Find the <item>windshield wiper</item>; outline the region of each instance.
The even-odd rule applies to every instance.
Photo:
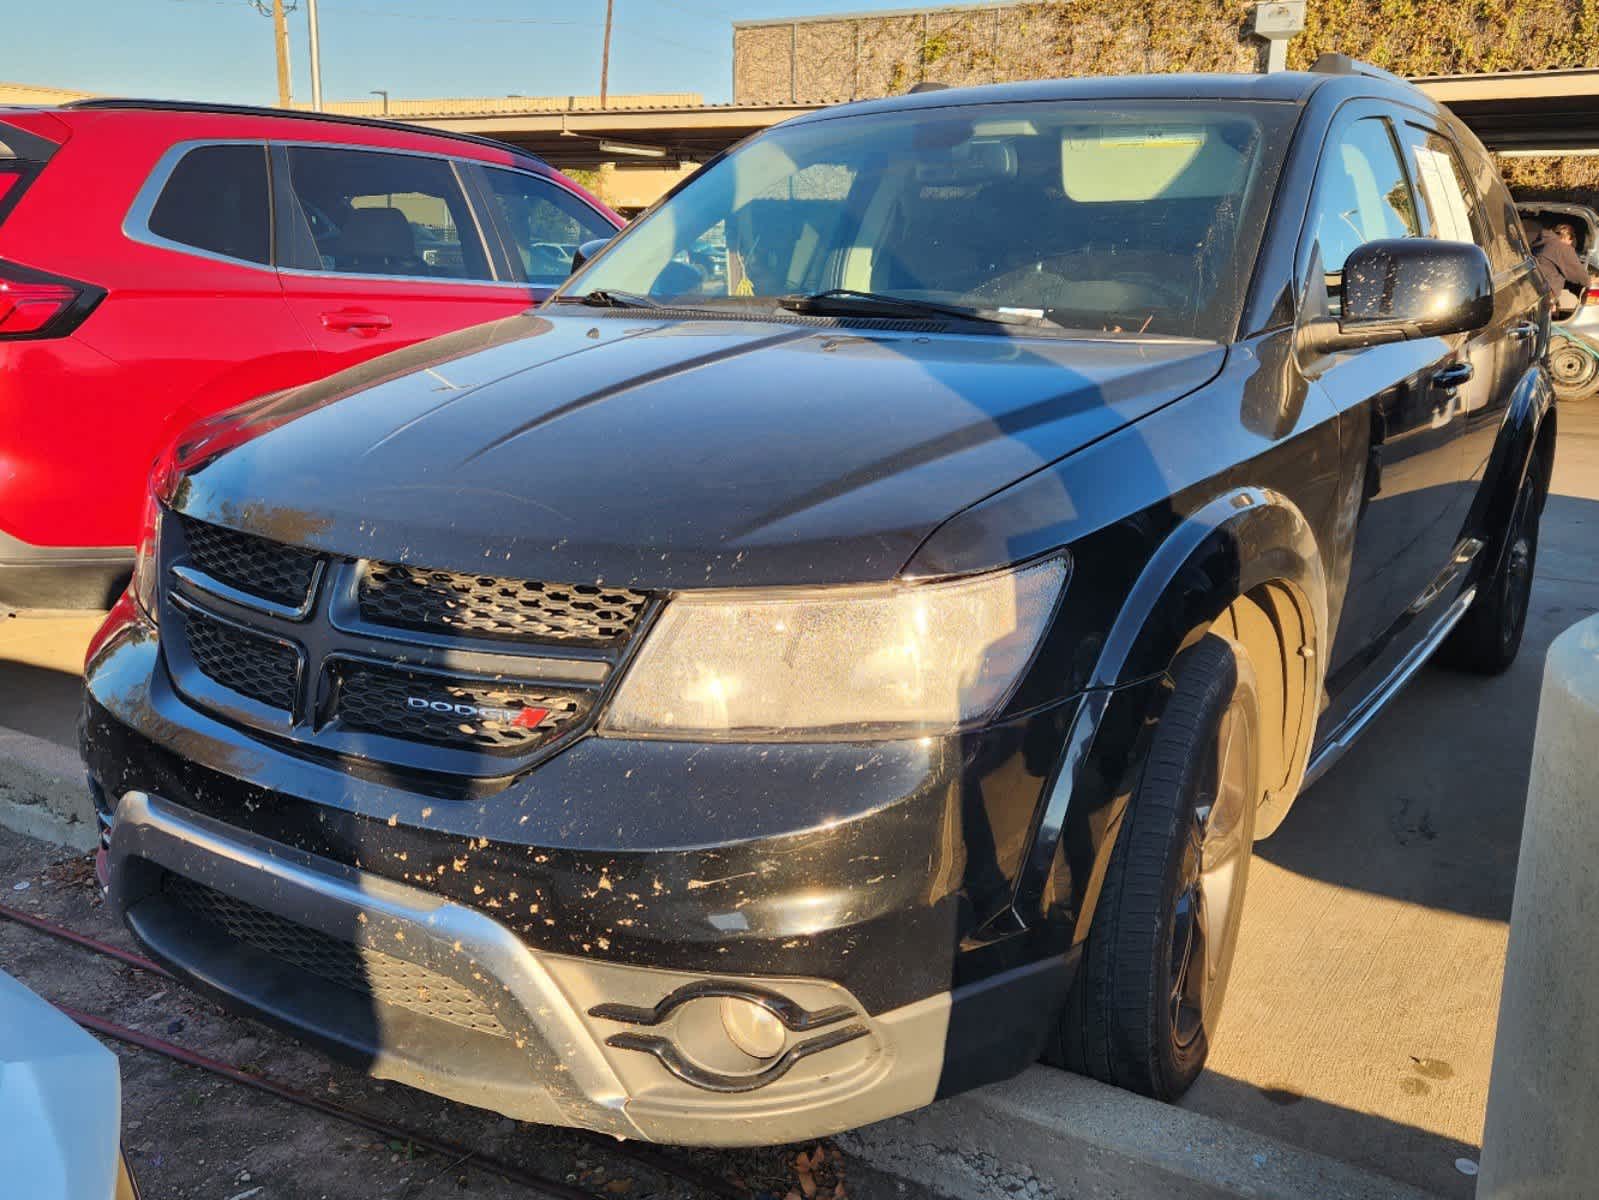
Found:
[[[647,296],[624,291],[604,289],[596,289],[577,296],[559,296],[559,302],[577,303],[592,307],[615,308],[632,308],[653,309],[663,307],[659,302]]]
[[[1016,325],[1038,325],[1046,320],[1044,311],[1036,309],[1005,309],[972,307],[846,288],[834,288],[814,293],[779,297],[775,303],[786,310],[804,314],[825,315],[921,316],[940,315],[993,324]]]

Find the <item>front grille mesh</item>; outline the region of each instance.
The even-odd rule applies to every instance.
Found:
[[[440,679],[431,675],[353,663],[339,663],[336,714],[342,726],[394,737],[492,753],[520,753],[557,738],[585,717],[591,702],[589,694],[582,691]],[[481,715],[454,711],[455,705],[506,710],[517,715],[511,719],[483,719]],[[451,706],[448,712],[437,705]]]
[[[190,560],[194,566],[218,581],[246,593],[298,609],[308,598],[318,554],[182,516],[181,521]]]
[[[615,643],[631,633],[649,597],[643,592],[599,585],[556,584],[417,568],[396,564],[371,563],[363,573],[357,593],[362,617],[370,622],[409,629],[538,642]]]
[[[185,877],[168,874],[162,887],[166,894],[196,916],[224,930],[230,936],[302,970],[384,1004],[396,1006],[476,1032],[505,1037],[508,1033],[482,997],[453,979],[409,961],[339,939],[301,925]]]
[[[269,706],[288,711],[294,706],[298,672],[298,652],[277,641],[251,633],[191,608],[184,614],[189,655],[201,673],[222,686]]]
[[[638,628],[651,599],[650,593],[596,584],[555,584],[325,556],[173,513],[167,518],[178,530],[176,566],[193,566],[174,575],[172,602],[184,619],[174,623],[175,678],[194,700],[218,704],[198,678],[284,714],[313,719],[292,725],[289,735],[341,753],[426,761],[427,745],[501,756],[528,755],[578,732],[591,712],[597,692],[580,684],[527,681],[520,662],[486,669],[477,677],[415,666],[394,643],[417,642],[482,644],[485,639],[531,646],[583,646],[570,657],[617,656]],[[350,595],[365,626],[354,629],[340,622]],[[408,752],[393,744],[378,747],[366,734],[423,744]],[[318,589],[333,592],[332,604],[310,609]],[[270,609],[245,595],[297,610]]]

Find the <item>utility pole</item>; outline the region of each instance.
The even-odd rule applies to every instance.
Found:
[[[263,17],[269,16],[273,19],[279,107],[288,108],[292,102],[292,77],[289,58],[289,45],[286,16],[299,8],[298,0],[248,0],[249,4]]]
[[[289,58],[289,47],[284,0],[273,0],[273,13],[277,71],[278,93],[278,103],[280,107],[287,108],[292,104],[292,94]]]
[[[317,0],[307,0],[309,36],[310,70],[312,97],[312,109],[319,112],[323,110],[320,63],[319,30]]]
[[[603,110],[607,105],[609,61],[612,31],[614,4],[614,0],[607,0],[602,56],[602,65],[600,83],[600,106]]]

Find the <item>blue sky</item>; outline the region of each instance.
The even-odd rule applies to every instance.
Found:
[[[592,94],[597,91],[605,0],[320,0],[323,84],[326,99],[366,99],[371,89],[387,88],[393,97]],[[270,104],[277,94],[270,22],[246,0],[6,0],[4,44],[0,49],[0,79],[115,94]],[[699,91],[712,102],[729,100],[731,20],[904,7],[912,0],[617,0],[611,72],[612,92]],[[305,11],[289,17],[296,99],[309,99]]]

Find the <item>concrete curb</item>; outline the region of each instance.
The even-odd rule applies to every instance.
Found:
[[[1227,1124],[1055,1069],[1035,1066],[1017,1079],[940,1102],[925,1110],[839,1136],[838,1145],[883,1172],[910,1180],[956,1200],[1166,1200],[1171,1197],[1216,1200],[1250,1197],[1268,1200],[1435,1200],[1433,1194]]]
[[[0,727],[0,826],[31,837],[86,851],[94,849],[98,842],[97,825],[82,766],[75,752],[44,739]]]

